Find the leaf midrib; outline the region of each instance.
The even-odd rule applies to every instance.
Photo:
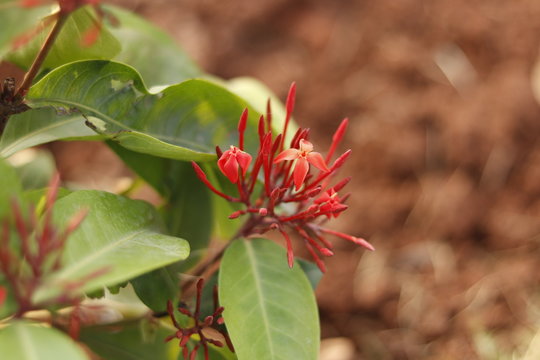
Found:
[[[178,138],[170,137],[160,134],[150,133],[152,132],[138,130],[128,126],[120,122],[98,110],[90,106],[80,103],[80,102],[63,99],[51,98],[40,98],[38,99],[33,99],[32,101],[37,104],[42,103],[60,103],[74,106],[93,113],[98,117],[100,117],[104,120],[113,124],[125,130],[149,136],[173,146],[181,147],[184,150],[196,153],[208,154],[211,153],[209,149],[202,149],[200,143],[192,142],[182,138],[182,145],[176,145],[174,141],[178,141]],[[198,147],[202,150],[195,150],[184,147],[187,146]]]
[[[58,278],[69,278],[70,275],[84,267],[93,261],[100,258],[102,255],[107,253],[122,245],[137,236],[141,234],[149,231],[145,229],[131,233],[120,239],[101,248],[97,251],[90,254],[90,255],[78,260],[75,264],[69,266],[64,268],[64,270],[59,273]]]
[[[20,341],[23,351],[26,356],[25,359],[31,360],[34,359],[38,360],[39,357],[34,346],[33,345],[34,343],[29,335],[29,334],[25,326],[15,325],[15,331]]]
[[[74,117],[69,118],[63,121],[55,122],[45,127],[37,129],[38,130],[28,133],[23,136],[18,138],[6,147],[0,151],[0,156],[3,157],[8,156],[5,154],[9,154],[10,150],[14,148],[21,143],[39,134],[64,125],[72,122],[81,121],[80,117]],[[2,144],[0,141],[0,148]]]
[[[269,346],[270,358],[274,359],[274,350],[271,345],[272,343],[269,329],[270,329],[267,311],[263,304],[265,300],[261,284],[260,280],[260,274],[257,265],[255,253],[252,246],[251,242],[245,241],[244,243],[246,246],[248,257],[249,262],[253,269],[254,275],[254,279],[257,296],[260,300],[255,304],[260,304],[261,312],[263,318],[263,322],[266,336],[268,341]]]

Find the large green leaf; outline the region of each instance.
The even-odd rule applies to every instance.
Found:
[[[195,77],[200,77],[202,73],[192,61],[170,36],[144,19],[133,13],[114,6],[107,5],[105,9],[108,13],[114,16],[116,20],[115,25],[107,27],[121,43],[122,51],[113,59],[132,66],[139,71],[145,82],[149,86],[174,84]]]
[[[100,33],[95,42],[90,45],[84,45],[84,35],[96,27],[97,21],[94,10],[87,6],[79,9],[70,15],[60,32],[46,58],[41,69],[53,69],[61,65],[78,60],[91,59],[111,59],[120,52],[121,47],[118,41],[105,27],[101,27]],[[29,68],[50,30],[52,22],[48,21],[42,31],[35,35],[29,43],[10,53],[7,57],[8,60],[24,69]]]
[[[153,207],[142,201],[132,200],[109,193],[97,191],[77,191],[58,200],[54,208],[56,221],[60,224],[65,224],[75,214],[83,209],[88,209],[88,214],[82,224],[68,239],[65,249],[62,269],[48,278],[36,292],[33,300],[38,303],[58,295],[67,284],[76,282],[83,277],[94,272],[105,269],[106,273],[90,279],[81,286],[80,291],[89,292],[125,281],[147,272],[186,258],[189,252],[189,245],[185,240],[161,234],[160,220]]]
[[[85,125],[85,119],[79,114],[70,114],[58,113],[53,107],[44,107],[46,108],[33,109],[21,114],[11,116],[3,134],[0,138],[0,157],[7,157],[20,150],[37,145],[60,139],[89,137],[96,138],[96,133]]]
[[[220,269],[219,282],[220,304],[226,308],[223,315],[239,360],[256,359],[260,360],[273,359],[299,359],[306,360],[318,358],[320,335],[316,302],[311,286],[304,273],[297,264],[290,270],[287,265],[285,250],[269,240],[263,239],[235,240],[225,253]]]
[[[213,216],[211,198],[208,190],[196,176],[190,163],[174,160],[159,158],[144,154],[135,153],[109,141],[110,146],[126,164],[157,190],[166,199],[166,203],[162,209],[162,214],[170,234],[188,239],[191,250],[190,257],[185,261],[165,267],[144,275],[132,281],[134,287],[141,300],[154,311],[160,312],[166,309],[167,300],[177,298],[179,291],[180,272],[185,272],[195,264],[203,250],[208,245],[212,229]]]
[[[236,129],[239,117],[243,109],[248,106],[243,100],[222,87],[205,80],[191,80],[169,87],[157,94],[151,94],[146,88],[139,74],[132,68],[126,65],[113,62],[96,60],[76,62],[57,68],[32,87],[29,94],[31,105],[36,107],[49,105],[78,108],[81,112],[100,118],[102,122],[91,121],[96,131],[108,135],[121,145],[131,150],[157,156],[180,160],[206,161],[215,159],[214,148],[216,144],[225,147],[236,143],[237,135]],[[258,120],[258,114],[252,110],[249,119],[250,125],[246,133],[246,148],[252,150],[257,146],[256,124]]]
[[[30,8],[22,8],[19,0],[0,0],[0,22],[1,26],[0,37],[0,59],[13,48],[13,43],[18,37],[26,35],[34,28],[35,28],[42,17],[50,13],[51,9],[50,6]]]
[[[151,359],[164,360],[172,360],[176,359],[179,353],[179,346],[173,341],[165,344],[163,340],[174,332],[162,326],[161,323],[149,324],[146,319],[141,321],[124,323],[110,326],[99,326],[86,328],[81,331],[80,340],[90,347],[90,349],[103,358],[109,360],[147,360]]]
[[[59,359],[80,360],[89,359],[83,350],[72,340],[68,336],[53,328],[34,325],[24,322],[18,321],[9,324],[7,327],[0,329],[0,346],[2,358],[18,360],[55,360]]]

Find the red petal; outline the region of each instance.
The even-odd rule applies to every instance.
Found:
[[[218,160],[218,166],[223,173],[225,174],[225,165],[228,160],[229,160],[231,151],[229,150],[224,151],[221,156]]]
[[[274,163],[277,163],[286,160],[293,160],[299,157],[299,150],[297,149],[288,149],[283,151],[274,159]]]
[[[307,156],[307,161],[319,169],[323,171],[328,172],[330,171],[327,166],[321,154],[317,152],[310,152]]]
[[[223,166],[223,169],[221,169],[225,176],[227,176],[232,183],[236,183],[238,180],[238,162],[235,156],[230,156]]]
[[[239,165],[242,170],[244,175],[245,175],[252,160],[252,156],[249,154],[245,152],[241,151],[239,151],[236,156]]]
[[[319,198],[314,201],[315,204],[321,204],[328,201],[330,198],[328,191],[325,191]]]
[[[294,176],[295,189],[298,190],[302,185],[309,170],[309,165],[307,160],[303,158],[299,158],[296,163],[295,165],[294,172],[293,176]]]
[[[310,142],[304,139],[300,139],[299,143],[300,151],[311,152],[313,149],[313,144]]]

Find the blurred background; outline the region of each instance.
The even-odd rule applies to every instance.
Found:
[[[540,1],[536,0],[401,0],[357,1],[228,0],[116,0],[110,1],[141,14],[171,34],[204,70],[222,77],[252,76],[261,80],[284,100],[291,81],[298,82],[296,119],[301,126],[312,128],[312,139],[322,149],[330,143],[331,134],[345,115],[352,121],[341,149],[353,148],[353,155],[342,175],[352,175],[350,209],[334,223],[334,228],[367,238],[378,250],[372,254],[343,241],[334,241],[337,254],[327,260],[328,270],[317,291],[324,340],[320,360],[387,359],[519,359],[528,351],[529,359],[537,359],[540,337],[532,341],[540,325],[540,136],[540,108],[535,96],[535,77],[540,77],[540,68],[536,64],[540,42]],[[59,168],[68,180],[83,180],[96,187],[127,173],[105,146],[58,142],[50,147],[56,154]]]

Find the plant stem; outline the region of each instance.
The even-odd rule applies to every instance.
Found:
[[[56,21],[42,46],[28,71],[25,75],[23,81],[18,89],[16,93],[16,97],[23,98],[28,91],[34,79],[41,67],[48,54],[54,43],[59,33],[66,21],[70,13],[59,12],[57,21]]]
[[[197,267],[193,274],[191,274],[192,278],[187,281],[182,285],[181,290],[182,297],[186,292],[198,279],[201,276],[211,267],[220,260],[226,250],[233,240],[231,240],[220,249],[217,253],[204,263]]]
[[[245,237],[249,236],[251,232],[260,222],[260,218],[250,216],[249,218],[234,236],[216,253],[209,259],[203,263],[200,264],[191,275],[193,277],[187,281],[182,285],[181,290],[181,296],[183,296],[186,292],[197,280],[200,277],[204,274],[214,265],[219,261],[220,261],[223,255],[226,250],[232,243],[232,242],[241,237]]]

